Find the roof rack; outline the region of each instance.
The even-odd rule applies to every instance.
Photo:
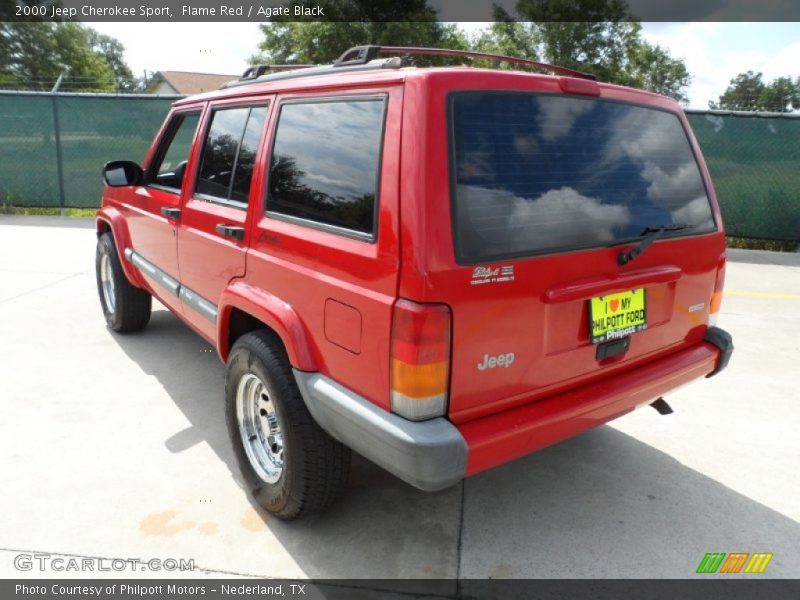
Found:
[[[334,63],[334,67],[349,65],[365,64],[383,54],[401,54],[405,56],[418,55],[428,55],[462,57],[466,58],[511,63],[550,71],[554,73],[585,79],[596,80],[594,75],[563,67],[510,56],[478,52],[437,48],[415,47],[383,46],[367,45],[353,47],[348,50]]]
[[[274,72],[289,71],[314,67],[319,65],[307,64],[261,64],[248,67],[238,81],[254,80],[262,76],[269,71]]]
[[[399,57],[392,58],[373,60],[365,64],[356,64],[337,67],[333,65],[311,66],[304,66],[282,72],[267,74],[245,77],[224,84],[220,89],[224,89],[257,83],[306,77],[354,71],[362,71],[378,69],[399,68],[403,65]]]
[[[364,45],[353,47],[344,52],[332,65],[259,65],[248,68],[239,80],[226,83],[222,88],[236,87],[257,82],[263,82],[353,71],[394,68],[402,67],[404,57],[413,55],[426,55],[449,56],[516,64],[549,71],[554,73],[583,79],[596,80],[594,75],[567,68],[515,57],[478,52],[432,48]],[[383,54],[399,54],[403,57],[377,58]],[[268,70],[280,67],[284,72],[265,74]]]

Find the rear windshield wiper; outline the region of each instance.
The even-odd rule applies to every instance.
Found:
[[[642,233],[644,236],[638,244],[627,251],[620,252],[617,257],[618,266],[623,266],[636,258],[646,251],[652,243],[668,232],[674,232],[694,228],[694,225],[686,224],[666,224],[668,225],[650,226],[646,227]]]

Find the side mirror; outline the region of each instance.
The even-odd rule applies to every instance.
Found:
[[[167,187],[180,190],[188,162],[189,161],[182,161],[171,171],[162,172],[156,175],[154,183]]]
[[[112,161],[105,164],[103,171],[104,178],[107,185],[111,187],[120,187],[140,185],[143,182],[144,176],[142,168],[136,163],[131,161]]]

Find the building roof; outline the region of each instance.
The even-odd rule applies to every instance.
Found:
[[[194,94],[211,91],[219,89],[222,85],[230,81],[238,79],[240,75],[217,74],[175,71],[159,71],[154,76],[148,86],[148,90],[151,91],[162,81],[167,83],[174,89],[175,93],[182,94]]]

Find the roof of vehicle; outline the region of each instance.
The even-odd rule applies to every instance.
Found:
[[[454,74],[461,78],[496,78],[499,82],[504,80],[519,79],[530,81],[546,81],[553,82],[565,78],[552,75],[514,70],[501,70],[463,66],[455,67],[405,67],[394,69],[383,69],[354,71],[331,74],[308,75],[304,77],[261,81],[257,81],[247,85],[225,88],[184,98],[175,102],[176,106],[198,102],[256,95],[272,94],[290,91],[319,90],[399,83],[411,78],[451,78]],[[599,82],[596,84],[603,90],[622,90],[634,93],[643,100],[647,98],[667,100],[671,105],[676,102],[672,99],[654,92]]]
[[[273,80],[257,81],[245,86],[230,87],[192,96],[182,99],[174,104],[178,105],[201,101],[244,96],[270,94],[291,90],[347,87],[356,85],[381,84],[401,82],[413,71],[427,71],[428,69],[404,68],[400,69],[391,69],[350,72],[344,72],[333,74],[308,75],[308,77]]]
[[[453,74],[465,79],[472,79],[473,83],[485,83],[487,79],[497,81],[500,86],[505,82],[536,81],[550,86],[557,81],[562,92],[591,95],[607,95],[603,92],[614,90],[625,95],[633,93],[638,101],[675,104],[674,100],[651,92],[596,82],[594,76],[572,69],[515,57],[477,52],[434,48],[357,46],[349,49],[331,65],[297,65],[295,70],[287,69],[289,65],[282,65],[282,72],[275,73],[269,64],[250,67],[239,80],[226,83],[219,90],[190,97],[176,102],[178,106],[194,102],[268,94],[290,91],[325,90],[401,82],[409,78],[452,78]],[[422,68],[404,65],[404,61],[415,55],[436,56],[498,62],[549,71],[557,75],[549,75],[528,71],[460,66]],[[389,58],[377,58],[382,54],[396,55]]]

